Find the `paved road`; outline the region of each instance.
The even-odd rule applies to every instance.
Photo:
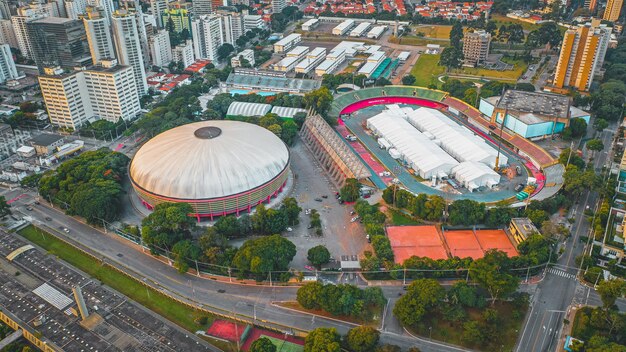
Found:
[[[572,208],[568,217],[574,217],[576,220],[571,230],[572,236],[567,240],[564,253],[558,260],[556,266],[546,271],[544,280],[531,290],[532,297],[531,304],[531,310],[518,343],[517,351],[548,351],[554,349],[561,329],[564,316],[570,305],[582,304],[601,305],[601,300],[595,291],[582,285],[575,279],[578,269],[575,263],[575,258],[582,253],[584,246],[579,240],[580,236],[588,236],[590,225],[582,215],[586,208],[594,209],[599,199],[597,193],[587,191],[582,194],[577,203]],[[595,156],[594,167],[600,170],[607,161],[607,152],[610,148],[615,126],[611,126],[600,134],[606,149]],[[626,304],[623,300],[619,302],[620,310],[626,311]],[[592,135],[593,131],[589,131],[587,135]]]

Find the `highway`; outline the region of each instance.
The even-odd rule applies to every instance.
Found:
[[[532,294],[530,314],[519,338],[517,351],[550,351],[555,349],[566,312],[570,306],[580,304],[601,305],[601,300],[595,291],[588,287],[581,285],[576,279],[578,268],[575,263],[575,258],[582,253],[585,245],[579,240],[581,236],[589,236],[590,226],[583,215],[585,209],[595,209],[599,200],[596,192],[585,191],[580,197],[577,204],[572,207],[567,217],[576,219],[571,229],[571,236],[564,247],[565,251],[559,258],[555,266],[545,271],[545,277],[533,290],[532,286],[528,292]],[[601,169],[607,162],[614,132],[617,127],[613,124],[599,135],[605,146],[605,150],[596,154],[593,163],[596,170]],[[626,312],[626,303],[622,300],[618,302],[619,309]],[[588,137],[593,135],[593,127],[589,126]]]

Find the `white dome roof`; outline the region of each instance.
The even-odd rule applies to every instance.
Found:
[[[286,168],[289,162],[289,153],[287,147],[278,137],[268,130],[253,124],[235,121],[205,121],[184,125],[161,133],[143,145],[137,152],[130,164],[130,176],[135,185],[151,193],[161,196],[179,199],[207,199],[232,195],[247,191],[260,186],[273,179]]]

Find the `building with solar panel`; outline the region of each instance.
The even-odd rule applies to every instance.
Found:
[[[287,147],[279,138],[267,129],[245,122],[223,120],[198,122],[180,126],[162,133],[150,140],[139,149],[130,163],[129,170],[130,179],[133,187],[144,205],[150,209],[162,202],[182,202],[190,204],[194,210],[193,216],[198,219],[235,214],[250,212],[252,208],[263,202],[268,202],[283,190],[289,175],[290,155]]]

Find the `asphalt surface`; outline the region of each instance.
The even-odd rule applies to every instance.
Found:
[[[555,349],[565,316],[570,306],[581,304],[601,305],[602,303],[597,293],[589,287],[581,285],[576,279],[578,268],[575,263],[575,258],[581,254],[586,245],[579,240],[581,236],[589,236],[590,224],[582,215],[587,207],[594,210],[599,200],[597,193],[586,191],[580,197],[577,204],[572,207],[568,216],[576,219],[571,230],[571,235],[564,246],[565,251],[560,257],[554,267],[546,270],[544,279],[528,292],[532,294],[530,314],[521,334],[516,351],[550,351]],[[605,146],[605,150],[596,154],[593,162],[595,169],[601,169],[607,162],[608,152],[611,146],[615,126],[611,126],[599,135]],[[621,311],[626,311],[626,304],[625,300],[619,300],[618,305]],[[591,129],[587,135],[593,135]]]

